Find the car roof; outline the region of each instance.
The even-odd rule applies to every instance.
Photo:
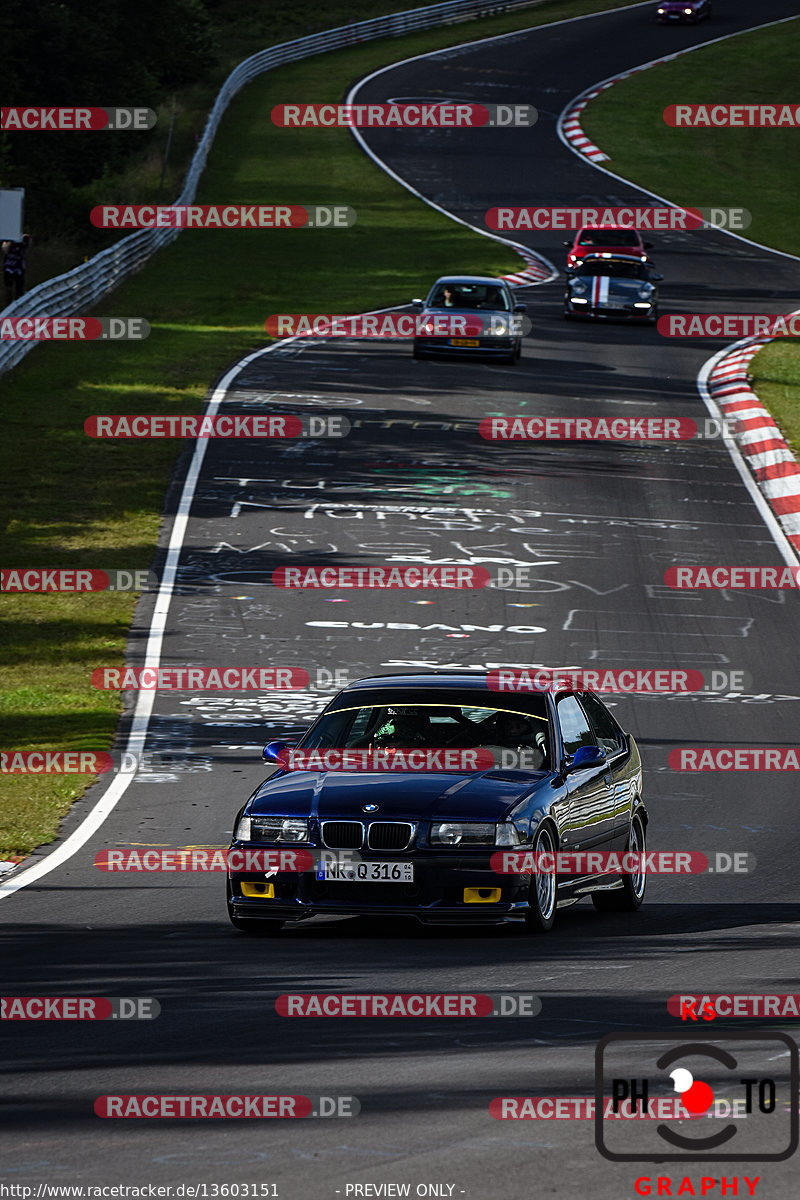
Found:
[[[634,228],[627,226],[613,225],[605,223],[601,224],[587,225],[581,227],[578,231],[578,235],[587,232],[597,232],[601,231],[608,232],[615,232],[636,233],[641,239],[640,231]]]
[[[326,710],[345,708],[354,703],[394,703],[401,704],[426,703],[425,697],[430,696],[429,703],[445,704],[461,704],[467,697],[474,702],[480,696],[481,706],[525,711],[528,702],[535,697],[537,708],[541,709],[540,701],[547,695],[547,688],[521,692],[497,692],[489,690],[486,685],[487,671],[426,671],[421,669],[418,673],[411,672],[382,674],[352,681],[337,695]]]
[[[434,287],[440,284],[447,283],[478,285],[490,284],[496,286],[508,287],[508,284],[502,278],[484,276],[458,275],[445,275],[438,278],[432,286]]]

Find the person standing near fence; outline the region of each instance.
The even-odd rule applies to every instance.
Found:
[[[26,252],[33,241],[28,234],[24,234],[21,241],[4,241],[1,246],[4,253],[3,266],[3,275],[6,294],[6,303],[10,304],[25,293]]]

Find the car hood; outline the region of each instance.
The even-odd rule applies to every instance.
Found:
[[[466,773],[421,772],[417,773],[296,771],[275,775],[263,783],[248,806],[248,815],[311,815],[326,818],[352,817],[362,819],[364,805],[377,804],[378,810],[368,815],[373,819],[466,819],[501,820],[531,790],[542,787],[551,774],[545,771],[517,772],[492,770]]]
[[[585,285],[585,290],[578,291],[574,286],[579,280],[573,279],[569,280],[570,290],[576,294],[585,296],[594,305],[601,304],[615,300],[627,303],[637,300],[647,281],[622,277],[604,276],[593,276],[580,280]],[[647,296],[653,295],[652,291],[647,291]]]
[[[657,5],[658,8],[667,11],[683,12],[685,8],[697,9],[698,5],[695,0],[663,0],[665,1]]]
[[[505,310],[485,309],[474,309],[451,307],[453,308],[423,308],[420,318],[451,317],[465,317],[468,323],[477,321],[483,326],[484,322],[489,323],[494,318],[495,322],[500,319],[508,321],[513,320],[513,314]],[[468,328],[467,336],[475,336]]]

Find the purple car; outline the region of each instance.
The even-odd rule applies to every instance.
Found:
[[[659,23],[696,23],[702,19],[711,15],[712,9],[711,0],[664,0],[657,6],[656,19]]]

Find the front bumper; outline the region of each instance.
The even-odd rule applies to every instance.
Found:
[[[636,309],[631,306],[612,308],[604,306],[573,305],[568,299],[565,303],[565,310],[571,316],[593,319],[598,319],[632,321],[652,321],[655,311],[654,307],[647,309]]]
[[[515,348],[517,344],[517,339],[513,337],[494,336],[471,339],[478,342],[478,346],[455,346],[450,344],[450,340],[446,338],[422,338],[413,340],[415,352],[418,357],[431,357],[455,355],[475,356],[484,355],[499,355],[508,356]]]
[[[370,854],[369,861],[392,862],[404,857],[414,862],[414,883],[401,883],[325,881],[317,879],[314,873],[280,873],[266,878],[264,873],[234,872],[229,873],[229,909],[232,916],[239,918],[296,921],[319,915],[355,915],[413,917],[422,922],[449,924],[499,923],[509,918],[523,918],[528,908],[529,880],[523,877],[497,874],[489,868],[490,851],[479,857],[411,853],[393,856]],[[274,898],[244,897],[241,892],[242,882],[262,884],[266,881],[274,885]],[[495,893],[499,888],[500,898],[467,902],[463,899],[465,888]]]

